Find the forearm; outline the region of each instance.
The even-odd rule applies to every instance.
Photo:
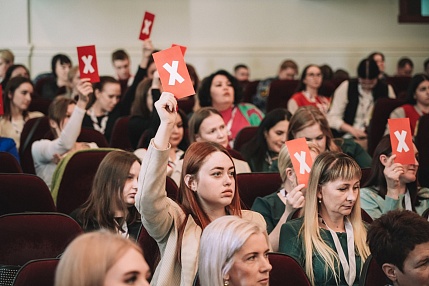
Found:
[[[280,232],[282,226],[286,221],[288,217],[291,212],[286,209],[285,210],[279,221],[275,227],[269,235],[269,238],[273,251],[277,252],[279,248],[279,244]]]

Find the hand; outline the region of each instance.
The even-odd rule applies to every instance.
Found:
[[[86,105],[88,103],[90,94],[93,93],[93,87],[90,81],[91,80],[87,78],[83,78],[82,80],[81,78],[77,86],[77,90],[78,92],[79,98],[78,102],[82,102]]]
[[[402,174],[404,174],[404,169],[403,165],[399,163],[395,163],[394,160],[396,157],[395,153],[394,155],[390,156],[386,161],[384,170],[383,172],[385,176],[387,184],[388,189],[396,189],[399,185],[399,179]]]
[[[161,95],[159,100],[155,102],[155,107],[158,113],[161,123],[161,124],[165,123],[168,125],[174,125],[176,120],[177,112],[177,102],[173,94],[168,92],[163,92]]]
[[[302,191],[304,189],[305,185],[306,184],[299,184],[290,191],[287,196],[286,201],[286,207],[285,211],[291,212],[296,209],[301,208],[304,206],[305,199],[304,195]]]
[[[366,139],[367,137],[367,135],[365,131],[354,128],[353,127],[350,133],[353,135],[354,138],[359,139]]]
[[[151,56],[154,50],[154,48],[150,39],[147,39],[143,41],[143,56],[147,58]]]

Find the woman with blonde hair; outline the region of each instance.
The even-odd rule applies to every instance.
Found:
[[[257,197],[254,202],[251,209],[262,214],[267,224],[267,231],[269,235],[270,241],[273,251],[277,251],[278,249],[280,231],[281,227],[286,221],[290,214],[304,206],[305,186],[302,184],[298,185],[297,178],[293,166],[288,149],[285,144],[280,151],[278,161],[278,167],[283,184],[280,190],[264,197]],[[313,162],[320,153],[320,151],[315,144],[311,142],[307,142]]]
[[[152,140],[144,157],[139,178],[139,185],[136,197],[136,206],[142,217],[142,223],[150,235],[157,241],[161,254],[161,258],[152,280],[152,285],[172,285],[191,286],[197,273],[198,263],[198,248],[202,231],[216,218],[227,215],[235,215],[258,224],[263,229],[267,228],[261,214],[251,211],[241,210],[240,199],[237,189],[235,169],[233,162],[227,150],[222,146],[213,142],[194,142],[187,150],[184,157],[180,182],[179,197],[177,202],[168,198],[165,189],[167,169],[166,165],[168,160],[170,148],[169,139],[173,131],[177,115],[177,102],[173,94],[164,91],[160,98],[155,104],[161,122],[155,136]]]
[[[294,257],[302,266],[313,285],[358,285],[362,266],[364,262],[370,253],[366,241],[366,229],[361,217],[361,210],[359,197],[360,187],[361,169],[352,158],[343,153],[335,152],[324,152],[318,156],[312,167],[307,190],[305,197],[304,216],[286,223],[282,226],[280,234],[279,251]]]
[[[199,279],[200,285],[208,286],[229,285],[237,286],[256,285],[268,285],[269,279],[269,273],[272,267],[268,259],[269,245],[267,233],[256,224],[235,216],[224,216],[215,220],[206,227],[201,237],[199,257]]]
[[[361,168],[370,168],[372,160],[368,153],[358,144],[352,139],[338,138],[334,138],[326,117],[316,106],[303,106],[296,111],[290,120],[287,135],[288,140],[305,137],[307,141],[315,143],[319,148],[321,152],[328,151],[341,151],[355,159]]]
[[[105,231],[98,231],[81,235],[71,242],[65,251],[61,258],[56,271],[55,282],[55,286],[83,286],[102,285],[106,286],[115,285],[150,285],[147,281],[150,275],[149,267],[144,258],[141,248],[135,243],[118,235]]]

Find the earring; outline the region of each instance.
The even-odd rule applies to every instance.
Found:
[[[229,280],[224,280],[224,286],[229,286]]]
[[[321,204],[322,200],[323,199],[319,198],[318,203]]]

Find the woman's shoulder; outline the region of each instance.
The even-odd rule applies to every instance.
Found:
[[[28,113],[28,117],[29,119],[34,118],[46,116],[44,114],[38,111],[31,111]]]

